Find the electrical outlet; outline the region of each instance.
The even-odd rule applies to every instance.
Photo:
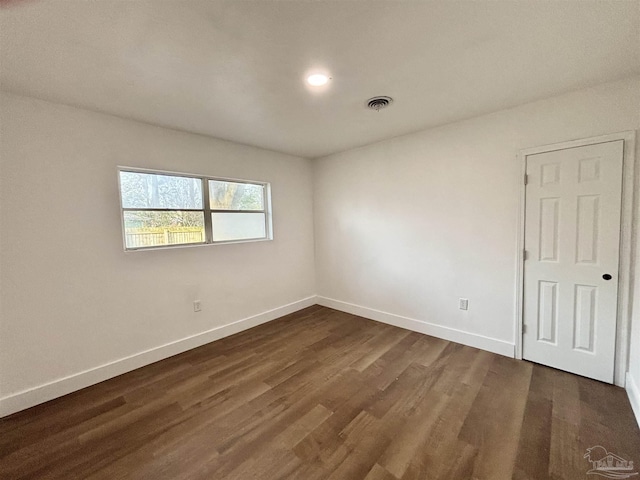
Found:
[[[459,309],[464,310],[468,310],[468,306],[469,302],[468,299],[462,298],[460,298],[459,301]]]
[[[202,308],[200,300],[196,300],[193,302],[193,306],[194,312],[200,312]]]

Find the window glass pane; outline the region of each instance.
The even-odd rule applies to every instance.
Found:
[[[202,181],[198,178],[120,171],[120,178],[122,201],[123,208],[157,208],[180,209],[203,209],[202,194]]]
[[[213,180],[209,180],[209,189],[210,205],[211,209],[228,210],[264,210],[264,185],[230,182]]]
[[[216,213],[212,213],[213,233],[213,241],[223,241],[266,238],[265,213]]]
[[[182,211],[161,212],[155,211],[124,211],[125,244],[127,248],[134,248],[197,243],[205,243],[204,212]]]

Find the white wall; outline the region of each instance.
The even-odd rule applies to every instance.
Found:
[[[626,388],[639,425],[640,425],[640,188],[636,188],[635,234],[635,265],[633,282],[634,286],[634,291],[632,307],[632,325],[630,339],[630,347],[629,370]],[[640,186],[640,155],[637,156],[636,185]]]
[[[330,299],[321,302],[415,327],[423,331],[433,331],[504,353],[514,341],[516,259],[521,165],[515,158],[520,149],[640,128],[640,78],[636,77],[536,102],[496,113],[393,139],[320,159],[314,162],[317,295]],[[469,310],[465,312],[458,309],[458,297],[469,298]],[[372,309],[420,321],[412,323],[366,309]],[[636,331],[635,360],[640,343]],[[436,325],[422,330],[419,323]]]
[[[312,209],[312,168],[308,160],[23,97],[1,94],[0,201],[0,390],[5,413],[85,385],[81,380],[37,394],[38,387],[129,356],[298,301],[315,294]],[[122,243],[116,165],[139,167],[272,182],[274,241],[223,245],[124,253]],[[158,358],[145,353],[139,362],[125,362],[122,368],[131,368]],[[121,371],[117,367],[87,378],[94,381]],[[201,299],[203,312],[194,314],[191,302]],[[260,321],[286,313],[286,309],[259,317]],[[305,301],[288,309],[304,306]]]

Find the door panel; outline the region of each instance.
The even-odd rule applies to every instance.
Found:
[[[577,238],[576,263],[581,264],[597,264],[598,231],[599,215],[599,195],[583,195],[578,197],[577,210],[578,223],[577,226]]]
[[[575,285],[574,343],[573,348],[577,350],[593,353],[594,349],[593,342],[595,331],[596,305],[597,299],[597,287],[593,286],[579,285]]]
[[[539,363],[611,383],[613,379],[615,349],[623,151],[623,140],[526,156],[527,177],[525,213],[525,249],[527,253],[524,268],[524,309],[523,358]],[[604,280],[603,274],[611,274],[611,280]]]
[[[540,211],[540,236],[539,243],[540,261],[545,261],[558,262],[558,248],[559,214],[560,198],[541,198]]]

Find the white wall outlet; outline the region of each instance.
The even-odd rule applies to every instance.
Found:
[[[469,300],[464,298],[460,298],[459,301],[459,309],[464,310],[468,310],[469,302]]]
[[[194,312],[200,312],[202,308],[200,300],[196,300],[193,302],[193,306]]]

